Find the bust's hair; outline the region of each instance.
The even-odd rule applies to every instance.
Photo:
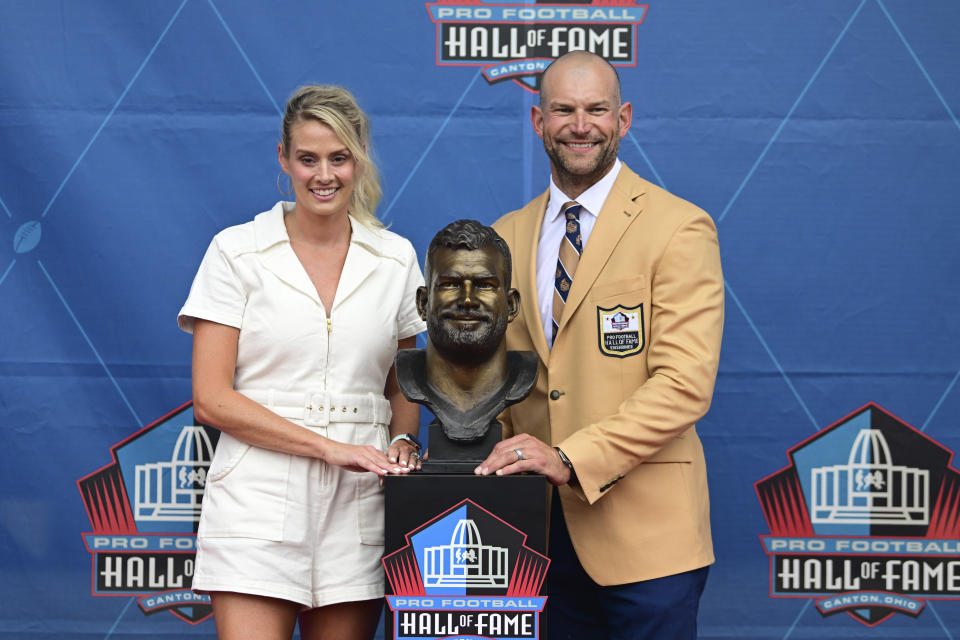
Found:
[[[292,129],[298,123],[307,120],[315,120],[331,128],[341,141],[348,149],[356,162],[356,174],[354,188],[348,207],[348,213],[367,227],[380,228],[384,226],[374,213],[382,193],[377,169],[373,161],[368,118],[358,105],[353,95],[345,89],[337,86],[310,85],[298,88],[288,100],[281,126],[281,151],[284,157],[289,157]]]
[[[510,287],[512,275],[512,262],[510,250],[503,238],[491,227],[470,219],[460,219],[449,224],[438,232],[431,241],[427,251],[425,266],[425,278],[429,282],[433,258],[436,250],[442,247],[453,250],[480,250],[490,246],[495,247],[503,258],[504,270],[504,288]]]

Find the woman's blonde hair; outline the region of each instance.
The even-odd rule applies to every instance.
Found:
[[[356,175],[354,189],[348,207],[348,213],[366,226],[374,228],[383,228],[383,224],[374,213],[382,194],[378,172],[373,162],[368,119],[350,92],[338,86],[311,85],[301,87],[293,93],[287,103],[281,127],[281,150],[284,157],[289,157],[292,129],[298,122],[308,119],[316,120],[330,127],[337,136],[346,146],[356,161]]]

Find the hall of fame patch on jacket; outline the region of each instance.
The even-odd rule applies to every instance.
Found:
[[[645,346],[643,308],[642,304],[632,307],[627,307],[620,305],[611,308],[597,307],[598,329],[598,343],[600,351],[605,355],[613,357],[627,357],[641,352]]]

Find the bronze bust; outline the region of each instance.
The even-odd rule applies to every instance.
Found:
[[[397,354],[396,367],[399,386],[408,400],[425,405],[437,417],[430,426],[430,458],[423,463],[424,472],[471,472],[501,438],[501,427],[495,418],[504,408],[520,401],[530,393],[537,376],[536,355],[532,352],[507,352],[505,344],[506,326],[519,313],[519,292],[509,287],[512,269],[510,251],[503,239],[491,228],[473,220],[457,220],[438,232],[429,245],[425,263],[425,286],[417,290],[417,307],[428,328],[427,349],[402,350]]]

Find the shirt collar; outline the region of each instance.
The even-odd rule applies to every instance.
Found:
[[[575,200],[581,205],[581,213],[585,211],[598,217],[618,175],[622,165],[618,157],[611,169],[597,182],[590,187]],[[549,200],[545,214],[545,220],[549,222],[553,221],[560,215],[562,205],[572,200],[558,188],[551,175],[549,194]]]
[[[255,231],[257,251],[264,251],[277,244],[290,242],[284,221],[284,215],[293,211],[295,203],[291,202],[280,201],[270,210],[257,215],[255,219]],[[350,244],[356,244],[376,255],[388,257],[383,253],[384,245],[381,236],[374,230],[369,228],[350,216],[351,230]]]

